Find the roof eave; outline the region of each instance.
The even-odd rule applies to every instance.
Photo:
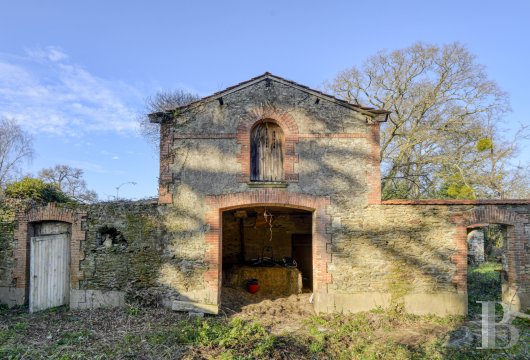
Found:
[[[164,122],[168,122],[172,118],[171,116],[171,112],[154,112],[156,113],[151,113],[147,115],[150,122],[151,123],[156,123],[160,124]]]

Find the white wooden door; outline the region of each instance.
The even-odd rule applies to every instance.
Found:
[[[34,312],[66,304],[69,302],[69,293],[70,289],[69,282],[69,237],[67,233],[36,236],[31,238],[30,283],[30,303],[29,301],[30,312]]]

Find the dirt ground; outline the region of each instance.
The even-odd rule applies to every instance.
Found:
[[[252,294],[241,289],[236,289],[223,286],[221,302],[222,302],[221,309],[227,316],[236,316],[246,320],[259,320],[262,325],[270,329],[273,334],[279,334],[283,332],[295,332],[303,329],[305,319],[316,314],[310,301],[311,293],[304,293],[297,295],[293,295],[286,297],[279,297],[271,299],[258,293]]]

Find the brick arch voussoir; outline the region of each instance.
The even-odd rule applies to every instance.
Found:
[[[50,204],[43,208],[38,208],[29,210],[27,214],[27,221],[31,223],[31,222],[52,221],[56,221],[70,223],[75,223],[77,219],[75,211],[68,209],[58,208],[55,206]]]
[[[292,115],[286,112],[280,112],[273,110],[269,110],[262,113],[251,116],[244,117],[241,121],[238,127],[238,134],[242,134],[249,135],[251,130],[258,122],[269,119],[275,121],[282,129],[287,137],[297,137],[299,132],[297,124]]]
[[[487,206],[473,209],[468,214],[464,214],[463,221],[463,225],[470,226],[475,224],[479,224],[492,223],[505,225],[516,226],[524,222],[524,219],[516,213],[500,207],[495,205],[489,205]]]

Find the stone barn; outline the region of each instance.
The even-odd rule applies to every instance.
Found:
[[[309,292],[317,312],[353,312],[397,305],[412,313],[467,314],[467,233],[485,224],[500,224],[506,227],[505,265],[502,294],[503,300],[518,310],[530,307],[530,200],[401,200],[381,201],[379,130],[388,115],[388,111],[355,105],[267,72],[183,107],[149,116],[152,122],[160,124],[160,181],[158,201],[118,202],[79,206],[52,205],[20,211],[12,225],[0,227],[2,242],[0,285],[0,300],[11,305],[29,303],[31,308],[46,307],[47,295],[76,308],[121,305],[131,297],[181,310],[197,310],[216,313],[223,300],[223,288],[228,286],[243,289],[251,278],[257,280],[261,296],[280,297],[303,292]],[[67,284],[59,295],[49,295],[33,277],[41,261],[59,264],[67,275]],[[48,253],[39,252],[37,242],[62,238],[63,245]],[[68,265],[56,259],[58,250],[68,259]]]

